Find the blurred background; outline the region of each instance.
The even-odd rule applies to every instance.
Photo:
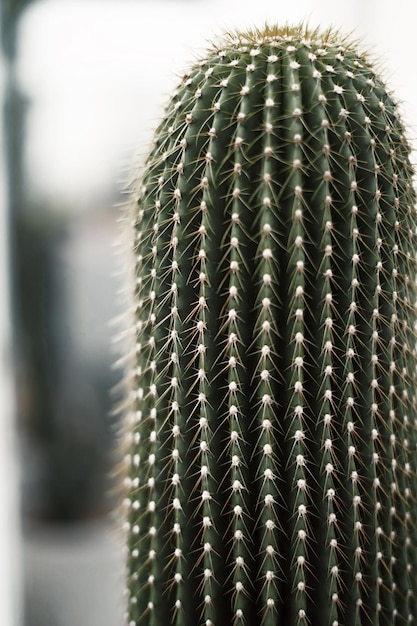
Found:
[[[384,76],[403,104],[403,116],[414,138],[417,119],[417,84],[411,71],[415,29],[406,0],[397,0],[394,11],[388,0],[299,0],[295,3],[276,0],[106,0],[1,0],[2,57],[0,67],[2,118],[0,169],[0,581],[0,623],[6,626],[123,626],[123,542],[112,514],[117,500],[113,493],[118,417],[114,412],[121,372],[113,366],[117,356],[113,338],[123,327],[113,322],[124,310],[123,254],[117,254],[121,213],[119,205],[126,200],[125,187],[148,147],[152,131],[178,75],[205,47],[209,39],[226,29],[271,23],[307,21],[313,26],[336,26],[363,39],[368,49],[380,58]]]

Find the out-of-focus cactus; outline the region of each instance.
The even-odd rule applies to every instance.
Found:
[[[128,568],[129,626],[227,626],[331,626],[400,625],[417,620],[416,443],[416,212],[408,145],[395,102],[365,55],[338,33],[267,27],[259,31],[227,35],[184,75],[166,110],[138,188],[134,214],[136,269],[136,360],[131,376],[134,400],[129,422]]]

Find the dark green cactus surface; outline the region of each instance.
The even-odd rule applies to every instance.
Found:
[[[417,621],[416,332],[416,210],[408,145],[395,102],[368,60],[353,44],[333,32],[267,27],[261,31],[227,35],[187,72],[169,103],[146,162],[135,199],[135,365],[130,373],[133,404],[129,417],[128,542],[128,625],[133,626],[322,626],[403,625]]]

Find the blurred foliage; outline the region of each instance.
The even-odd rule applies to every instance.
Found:
[[[107,494],[115,436],[109,414],[113,405],[109,391],[116,381],[108,360],[98,353],[86,363],[74,349],[69,359],[71,315],[66,299],[68,295],[68,268],[62,255],[71,227],[71,210],[65,211],[28,197],[24,168],[25,122],[27,110],[30,104],[18,85],[15,70],[17,53],[19,19],[32,0],[0,0],[2,51],[7,63],[4,99],[2,103],[7,161],[7,187],[11,249],[14,318],[13,339],[16,345],[18,426],[21,434],[23,511],[26,515],[62,521],[68,521],[103,514],[111,505]]]
[[[16,332],[18,343],[18,403],[20,424],[26,444],[25,468],[32,470],[23,476],[24,510],[27,515],[61,521],[69,521],[103,514],[112,505],[108,497],[109,479],[115,435],[115,426],[109,417],[112,407],[112,399],[109,390],[117,383],[117,375],[110,368],[110,355],[106,358],[106,338],[103,336],[104,351],[86,358],[74,344],[74,297],[71,282],[80,280],[71,267],[65,251],[76,254],[71,216],[60,207],[46,210],[45,205],[31,205],[30,210],[15,219],[15,238]],[[86,295],[86,305],[93,309],[98,304],[94,283]],[[75,233],[81,232],[85,225],[81,223]]]
[[[34,0],[1,0],[0,5],[1,36],[4,55],[10,59],[15,56],[16,36],[16,28],[20,17],[24,9]]]

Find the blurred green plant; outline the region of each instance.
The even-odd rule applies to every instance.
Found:
[[[0,4],[0,13],[1,35],[3,50],[7,58],[12,58],[15,56],[16,48],[16,28],[20,17],[26,7],[30,4],[32,0],[3,0]]]
[[[72,352],[70,365],[68,355],[71,338],[68,333],[71,323],[64,302],[68,288],[68,271],[60,249],[68,240],[75,217],[60,207],[28,197],[24,168],[25,121],[29,103],[20,88],[16,74],[16,64],[20,18],[31,1],[4,0],[0,5],[2,52],[7,61],[3,109],[7,163],[7,196],[11,254],[15,364],[17,368],[17,399],[18,425],[21,437],[23,509],[25,515],[64,521],[83,518],[107,512],[112,505],[108,495],[109,482],[108,474],[112,464],[113,423],[109,416],[113,403],[109,390],[117,381],[111,370],[111,354],[107,359],[101,354],[87,364]]]
[[[110,416],[113,402],[110,391],[118,381],[119,373],[111,370],[110,329],[94,312],[103,287],[98,281],[103,277],[94,270],[101,265],[98,258],[84,259],[74,266],[74,256],[78,253],[77,242],[80,236],[86,237],[86,228],[94,237],[99,236],[82,220],[75,221],[62,207],[47,208],[33,205],[15,217],[15,284],[16,324],[19,422],[23,447],[23,502],[25,515],[59,521],[67,521],[100,515],[109,511],[113,503],[109,493],[111,487],[109,474],[113,464],[115,422]],[[87,355],[79,350],[88,338],[73,342],[79,320],[73,320],[86,306],[103,329],[98,331],[100,340],[109,343]],[[95,254],[107,254],[107,246],[95,246]],[[116,290],[117,285],[108,278],[106,282],[107,291]],[[102,224],[106,216],[101,213],[98,218]],[[84,326],[79,332],[89,332]],[[83,269],[83,278],[78,274]]]

